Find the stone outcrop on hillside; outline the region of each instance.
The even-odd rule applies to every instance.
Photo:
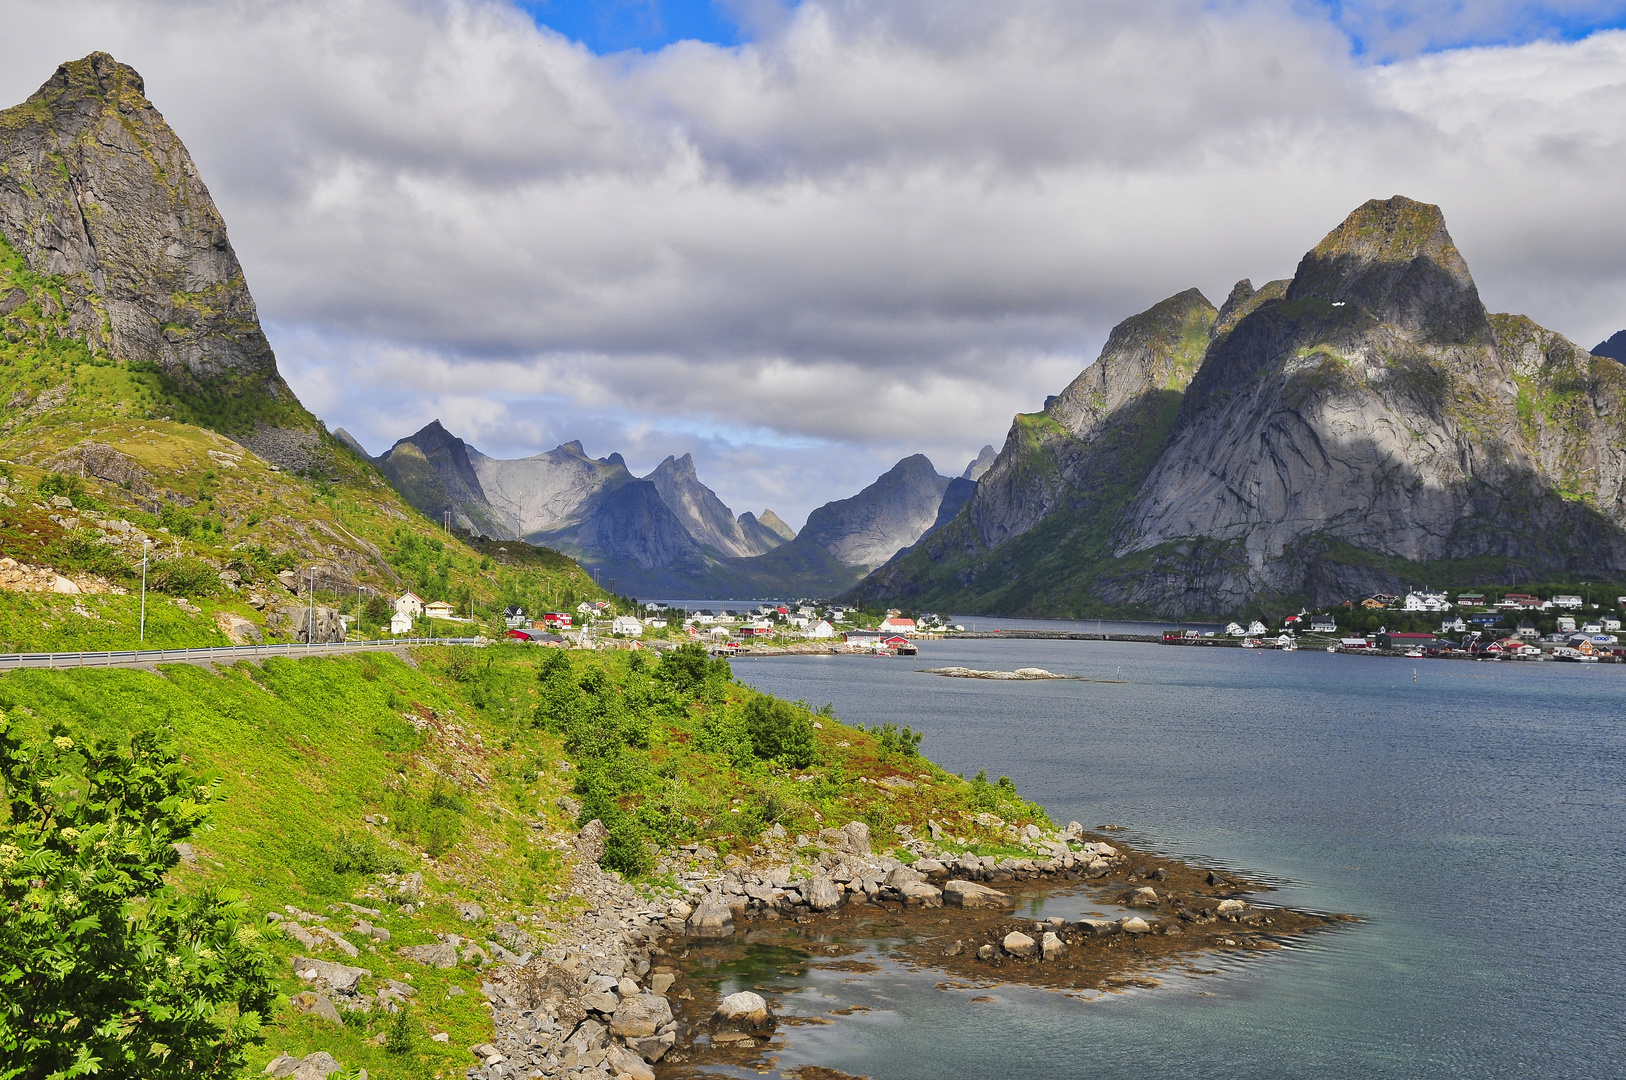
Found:
[[[1129,608],[1170,616],[1225,613],[1264,601],[1331,603],[1398,588],[1407,564],[1468,565],[1480,581],[1626,571],[1626,368],[1581,349],[1523,317],[1488,314],[1438,208],[1398,197],[1364,204],[1303,258],[1293,279],[1256,289],[1243,280],[1217,312],[1195,290],[1172,298],[1116,328],[1101,357],[1040,413],[1020,417],[964,513],[855,589],[856,598],[1045,614]]]
[[[265,401],[274,420],[238,436],[266,459],[291,468],[307,466],[313,457],[307,446],[300,462],[279,453],[290,425],[307,441],[320,439],[316,426],[281,378],[222,219],[184,144],[145,96],[141,75],[102,52],[62,65],[27,102],[0,113],[0,237],[23,258],[32,272],[65,278],[59,299],[68,313],[67,328],[94,352],[122,361],[150,362],[185,386],[205,389],[229,387],[235,398]]]

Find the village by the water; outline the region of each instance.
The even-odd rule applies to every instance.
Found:
[[[726,607],[689,609],[659,602],[626,604],[626,612],[610,601],[582,602],[571,612],[530,613],[515,605],[503,612],[509,638],[541,645],[626,647],[639,641],[658,647],[695,640],[722,654],[745,655],[816,651],[915,656],[920,641],[950,637],[1029,637],[1157,641],[1181,645],[1210,645],[1291,651],[1315,648],[1335,653],[1589,663],[1626,661],[1620,634],[1626,596],[1600,597],[1571,593],[1414,591],[1401,595],[1377,594],[1317,613],[1305,609],[1268,621],[1258,616],[1212,628],[1171,626],[1158,632],[1126,632],[1113,623],[1079,623],[1080,629],[978,628],[954,617],[889,609],[884,614],[806,600],[758,603],[741,611]],[[395,599],[390,634],[422,631],[422,619],[457,621],[448,602],[427,603],[411,591]]]

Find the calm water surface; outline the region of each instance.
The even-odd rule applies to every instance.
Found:
[[[833,1002],[873,1007],[825,1027],[792,1028],[782,1066],[810,1062],[886,1080],[985,1076],[1130,1078],[1183,1072],[1214,1077],[1616,1077],[1626,1075],[1626,902],[1626,818],[1622,726],[1626,667],[1401,660],[1094,642],[967,641],[923,643],[919,658],[789,657],[736,662],[743,679],[781,697],[832,704],[847,722],[898,722],[926,732],[925,752],[951,771],[1011,776],[1058,821],[1125,824],[1130,842],[1208,865],[1239,868],[1281,885],[1273,901],[1363,916],[1362,926],[1316,936],[1308,946],[1246,960],[1206,963],[1215,975],[1166,978],[1163,988],[1083,1000],[1041,991],[1001,987],[992,1003],[934,989],[939,974],[911,972],[876,953],[882,970],[863,978],[813,972],[783,999],[792,1011],[825,1012]],[[924,676],[918,669],[949,664],[1002,669],[1029,666],[1125,682],[994,683]]]

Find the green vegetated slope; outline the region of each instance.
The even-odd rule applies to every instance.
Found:
[[[12,505],[0,505],[0,554],[70,575],[91,574],[130,591],[140,584],[140,536],[152,539],[150,583],[158,592],[189,599],[204,609],[185,624],[175,622],[173,607],[149,603],[149,624],[160,645],[226,644],[212,618],[221,609],[258,621],[264,615],[245,604],[248,591],[282,593],[269,579],[279,570],[317,568],[318,595],[353,605],[357,585],[370,595],[390,595],[407,588],[484,616],[512,601],[536,611],[605,595],[574,562],[556,553],[519,542],[474,548],[426,520],[398,497],[377,470],[322,431],[319,455],[298,473],[277,468],[220,431],[234,431],[230,403],[201,411],[197,396],[150,369],[91,352],[67,321],[61,280],[32,273],[0,239],[0,294],[16,301],[0,319],[0,403],[10,403],[0,428],[0,474]],[[138,618],[134,597],[73,598],[0,592],[0,648],[101,649],[134,645]],[[221,571],[234,572],[245,587],[234,591],[220,582]],[[107,521],[128,522],[140,531],[108,533]],[[52,506],[52,496],[68,497],[72,507]]]
[[[693,648],[655,662],[647,652],[574,652],[498,646],[414,649],[415,667],[389,654],[244,663],[225,669],[168,664],[159,670],[17,671],[0,677],[0,707],[15,725],[41,736],[60,722],[74,738],[126,742],[137,731],[156,730],[180,750],[189,766],[222,782],[213,830],[193,838],[192,853],[170,876],[185,893],[216,887],[247,898],[255,917],[290,906],[321,915],[360,950],[355,961],[329,950],[317,955],[366,967],[376,978],[410,979],[419,990],[408,1016],[415,1049],[396,1056],[374,1042],[390,1021],[382,1015],[356,1016],[340,1028],[298,1012],[288,1000],[301,989],[286,958],[309,952],[265,922],[259,938],[274,955],[279,997],[252,1069],[284,1050],[300,1056],[324,1048],[346,1065],[384,1078],[450,1075],[468,1065],[467,1047],[491,1036],[476,959],[442,971],[402,960],[393,950],[451,932],[482,942],[498,921],[517,924],[545,945],[577,910],[568,894],[569,833],[594,816],[612,829],[606,863],[657,891],[674,886],[657,872],[662,851],[681,841],[701,840],[723,856],[765,841],[776,824],[792,836],[859,819],[870,823],[879,849],[895,838],[891,826],[942,820],[984,852],[1010,850],[1007,831],[978,826],[972,815],[989,811],[1017,824],[1045,820],[1042,809],[1022,801],[1011,782],[966,781],[943,772],[918,754],[918,737],[889,728],[873,732],[756,692],[732,679],[728,666]],[[419,910],[407,915],[379,876],[421,870],[426,890]],[[393,935],[387,945],[350,930],[352,916],[339,902],[382,910],[368,921]],[[486,915],[474,925],[458,917],[452,904],[478,902]],[[567,794],[581,805],[573,818],[560,808]],[[910,781],[890,789],[874,782],[889,776]],[[444,1030],[448,1044],[428,1041]]]

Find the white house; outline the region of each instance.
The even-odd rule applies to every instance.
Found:
[[[398,610],[392,616],[389,626],[390,633],[396,635],[404,634],[410,632],[413,626],[413,617],[404,611]]]
[[[637,618],[632,616],[617,616],[612,621],[610,631],[613,635],[641,636],[643,626]]]
[[[1402,609],[1406,611],[1421,611],[1436,612],[1448,610],[1451,606],[1444,592],[1420,592],[1414,591],[1407,594],[1403,602]]]
[[[1241,625],[1235,622],[1227,623],[1224,631],[1227,635],[1239,637],[1244,636],[1247,632]]]
[[[1573,632],[1577,629],[1575,617],[1570,616],[1561,616],[1556,619],[1556,627],[1559,632]]]
[[[418,617],[424,614],[424,601],[413,592],[408,592],[397,598],[394,604],[395,612],[407,615],[409,619]]]
[[[811,639],[832,639],[835,635],[835,631],[833,626],[829,621],[821,620],[807,629],[805,636]]]
[[[1467,625],[1460,615],[1442,620],[1441,631],[1443,633],[1451,632],[1460,633],[1466,632]]]
[[[1580,609],[1583,605],[1582,597],[1571,595],[1557,595],[1552,598],[1551,603],[1553,607],[1573,610]]]
[[[1317,634],[1337,634],[1337,624],[1331,616],[1316,616],[1311,621],[1309,632]]]
[[[1250,626],[1246,632],[1248,636],[1253,636],[1257,637],[1265,635],[1268,631],[1262,622],[1255,620],[1250,623]]]
[[[880,630],[895,633],[910,633],[916,631],[915,620],[899,616],[893,616],[885,619],[878,625]],[[803,614],[812,614],[804,609]]]
[[[423,614],[431,618],[450,619],[455,617],[455,611],[452,605],[445,601],[437,601],[424,605]]]

